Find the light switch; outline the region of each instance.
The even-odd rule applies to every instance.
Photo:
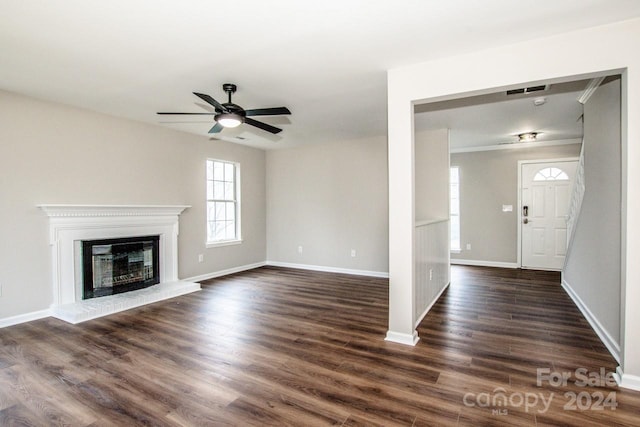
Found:
[[[513,210],[513,205],[502,205],[502,212],[512,212]]]

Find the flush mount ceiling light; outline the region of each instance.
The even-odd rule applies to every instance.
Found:
[[[536,132],[527,132],[525,133],[518,134],[519,143],[520,142],[531,142],[536,141],[536,140],[538,133]]]
[[[538,97],[533,100],[533,104],[536,106],[541,106],[545,104],[546,102],[546,98],[544,97]]]

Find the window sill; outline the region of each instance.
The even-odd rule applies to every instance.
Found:
[[[452,249],[451,248],[450,253],[457,254],[459,254],[463,251],[460,249]]]
[[[206,244],[206,248],[211,248],[227,246],[240,244],[244,241],[241,239],[237,239],[235,240],[229,240],[217,242],[209,242]]]

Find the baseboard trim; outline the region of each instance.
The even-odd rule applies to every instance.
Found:
[[[272,266],[290,268],[325,272],[338,273],[344,274],[365,276],[383,278],[389,278],[389,272],[384,272],[363,270],[349,269],[334,267],[323,266],[303,264],[299,264],[275,261],[267,261],[265,265]]]
[[[453,265],[457,265],[480,266],[488,267],[509,268],[514,269],[518,268],[517,263],[505,262],[490,261],[480,260],[473,260],[457,259],[451,258],[449,262]]]
[[[624,374],[622,369],[619,365],[614,376],[616,381],[621,388],[624,388],[637,391],[640,391],[640,376]]]
[[[413,334],[408,334],[390,331],[387,331],[386,338],[385,336],[385,341],[387,341],[406,345],[415,346],[419,340],[417,331],[414,331]]]
[[[257,263],[249,264],[231,268],[196,276],[184,279],[184,281],[193,282],[199,282],[227,275],[249,270],[261,267],[266,265],[266,262],[262,261]]]
[[[4,318],[0,319],[0,328],[2,328],[32,321],[52,316],[50,309],[43,310],[32,312]]]
[[[414,326],[415,327],[417,328],[418,326],[431,309],[433,306],[440,298],[444,292],[448,287],[449,287],[450,283],[449,281],[440,291],[424,311],[419,317],[416,322]]]
[[[598,320],[575,291],[573,289],[563,277],[561,283],[562,287],[567,293],[584,316],[600,339],[618,363],[620,363],[620,347]]]

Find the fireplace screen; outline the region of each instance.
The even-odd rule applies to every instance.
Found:
[[[83,265],[84,299],[92,298],[120,293],[143,288],[159,283],[159,236],[140,237],[86,241],[82,242]]]

